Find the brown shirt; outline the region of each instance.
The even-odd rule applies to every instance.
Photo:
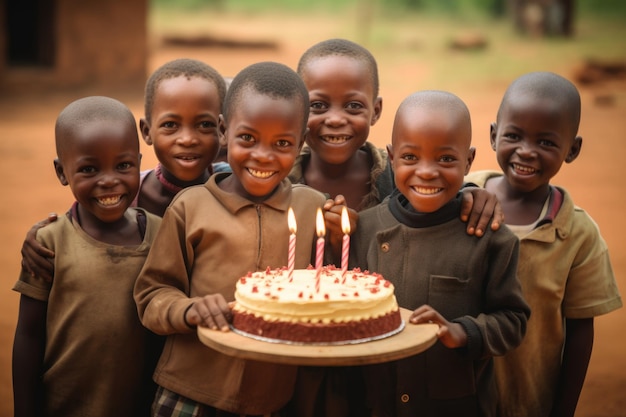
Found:
[[[297,367],[236,359],[208,348],[199,341],[195,330],[188,327],[184,321],[184,311],[198,298],[208,294],[220,293],[229,301],[233,301],[236,281],[248,272],[287,265],[289,235],[287,213],[289,206],[293,208],[297,222],[296,268],[305,268],[310,264],[313,244],[316,238],[315,229],[316,210],[325,203],[324,195],[306,186],[292,184],[285,179],[273,194],[260,205],[218,188],[218,182],[230,174],[219,173],[212,176],[205,185],[187,188],[177,195],[166,212],[163,222],[135,289],[135,298],[143,324],[156,333],[169,335],[155,374],[155,381],[165,388],[196,401],[227,411],[244,414],[263,414],[279,410],[291,396]]]

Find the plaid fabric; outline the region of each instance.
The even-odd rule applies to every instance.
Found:
[[[152,416],[155,417],[281,417],[274,413],[261,416],[248,416],[231,413],[213,408],[182,396],[164,388],[159,386],[155,395],[155,399],[152,405]]]

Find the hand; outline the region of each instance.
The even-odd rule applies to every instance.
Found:
[[[53,281],[54,269],[53,260],[55,253],[41,245],[36,238],[37,231],[43,227],[48,225],[57,220],[57,213],[50,213],[46,219],[35,224],[27,233],[21,250],[22,260],[22,268],[33,276],[38,276],[49,282]]]
[[[484,189],[477,187],[466,187],[461,190],[463,199],[462,200],[461,217],[462,221],[467,222],[467,234],[479,237],[484,236],[484,231],[491,220],[491,229],[494,231],[498,230],[500,226],[504,221],[504,215],[500,204],[495,195]]]
[[[203,297],[192,305],[186,312],[185,319],[188,324],[194,326],[204,326],[214,330],[229,331],[229,324],[232,320],[232,314],[230,305],[221,294],[211,294]]]
[[[467,335],[463,327],[457,323],[447,321],[445,318],[429,305],[423,305],[414,311],[409,318],[410,323],[416,324],[425,323],[434,323],[439,325],[439,329],[437,333],[437,337],[441,341],[443,345],[449,348],[457,348],[466,346],[467,342]]]
[[[350,234],[353,234],[356,229],[358,220],[358,213],[353,209],[347,207],[345,199],[343,195],[337,195],[334,200],[332,199],[328,199],[323,206],[325,225],[327,230],[327,238],[331,247],[335,263],[340,262],[343,236],[344,235],[341,223],[341,213],[344,206],[347,208],[348,216],[350,223]]]

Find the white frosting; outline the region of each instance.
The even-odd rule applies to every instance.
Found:
[[[295,270],[290,282],[286,268],[252,273],[238,281],[235,295],[236,303],[235,310],[250,313],[270,321],[339,323],[379,317],[398,309],[393,285],[380,275],[364,273],[358,270],[348,271],[344,279],[340,270],[333,267],[324,267],[320,275],[319,292],[316,288],[316,269]]]

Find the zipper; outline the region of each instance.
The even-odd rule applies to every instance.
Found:
[[[258,232],[257,230],[258,236],[257,256],[256,263],[256,270],[260,270],[261,253],[262,241],[262,226],[261,205],[257,204],[256,203],[255,208],[257,213],[258,223]]]

